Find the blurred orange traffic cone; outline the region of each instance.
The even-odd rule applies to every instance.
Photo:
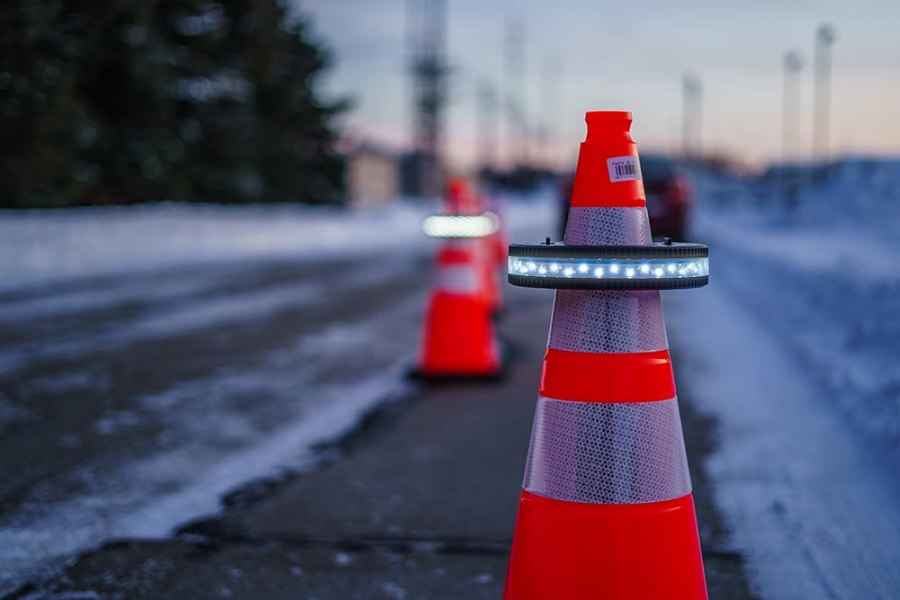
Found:
[[[705,285],[708,271],[703,245],[652,245],[636,146],[630,136],[631,114],[623,112],[599,112],[587,114],[588,134],[580,152],[564,245],[510,246],[510,281],[518,285],[558,288],[504,593],[505,600],[602,598],[607,600],[706,599],[706,590],[696,520],[659,290]]]
[[[481,291],[481,276],[471,240],[453,240],[446,243],[437,256],[436,275],[426,316],[418,375],[426,377],[464,377],[493,376],[499,374],[501,367],[500,355],[491,320],[489,308]]]
[[[502,301],[498,277],[495,245],[497,241],[496,231],[487,236],[472,238],[471,244],[479,276],[479,291],[490,311],[496,311],[500,306]],[[445,210],[448,215],[467,216],[482,216],[486,219],[495,222],[495,229],[499,229],[499,224],[495,215],[487,211],[483,196],[474,190],[467,180],[459,176],[451,178],[448,182],[444,199],[445,205]]]
[[[452,178],[448,181],[444,198],[445,208],[447,214],[460,215],[476,215],[480,213],[478,199],[468,181],[462,177],[457,176]]]
[[[495,194],[486,194],[482,203],[488,211],[496,215],[498,222],[497,230],[491,235],[493,256],[498,266],[503,265],[505,266],[507,261],[508,237],[505,224],[505,213],[502,207],[500,197]]]
[[[496,212],[490,210],[485,196],[481,194],[476,195],[479,210],[483,213],[496,220],[497,225],[495,231],[488,236],[478,239],[479,260],[481,265],[485,298],[491,310],[495,312],[502,308],[503,300],[502,290],[499,278],[498,266],[506,264],[506,244],[502,232],[502,221]],[[502,252],[498,250],[498,245],[502,245]]]
[[[486,304],[491,312],[495,312],[502,308],[502,295],[497,267],[491,239],[488,237],[476,241],[477,245],[478,260],[479,270],[481,278],[481,290]]]

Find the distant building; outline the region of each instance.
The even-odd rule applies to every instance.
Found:
[[[418,198],[433,198],[441,195],[445,174],[440,166],[418,152],[405,153],[400,159],[401,189],[403,196]]]
[[[400,195],[400,188],[399,165],[395,155],[364,142],[346,154],[346,179],[347,205],[355,207],[372,207],[385,204],[394,200]]]

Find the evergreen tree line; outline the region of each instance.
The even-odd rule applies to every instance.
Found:
[[[132,203],[166,199],[207,202],[337,202],[343,197],[343,166],[335,151],[334,117],[345,107],[343,102],[325,102],[317,91],[317,78],[327,65],[327,56],[301,19],[290,15],[278,0],[13,0],[0,7],[0,125],[4,138],[0,171],[0,207],[37,207]]]

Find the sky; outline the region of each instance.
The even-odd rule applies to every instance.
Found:
[[[783,62],[786,51],[797,51],[805,64],[801,72],[801,156],[809,157],[812,146],[812,65],[815,29],[826,22],[836,30],[832,61],[830,152],[835,155],[900,155],[900,0],[657,0],[622,2],[575,0],[447,0],[447,57],[452,69],[443,149],[454,168],[469,168],[478,156],[477,82],[487,81],[505,95],[511,89],[525,90],[521,102],[531,129],[546,126],[549,142],[543,147],[532,145],[531,152],[562,168],[573,165],[584,132],[583,115],[588,110],[631,110],[634,115],[633,134],[641,149],[676,151],[681,148],[683,75],[693,72],[702,83],[701,145],[704,151],[722,153],[756,166],[782,157]],[[330,96],[350,96],[355,105],[342,124],[354,137],[399,150],[410,146],[412,114],[406,28],[407,3],[423,0],[291,0],[311,22],[312,33],[330,48],[334,65],[321,82]],[[522,24],[524,83],[517,88],[504,84],[504,36],[510,22]],[[500,161],[509,156],[510,141],[502,122],[498,129]]]

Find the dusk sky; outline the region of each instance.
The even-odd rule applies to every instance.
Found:
[[[499,86],[503,78],[503,42],[506,23],[517,18],[525,25],[526,111],[532,128],[547,120],[556,144],[549,150],[558,166],[572,163],[584,133],[583,114],[586,110],[623,109],[635,113],[634,135],[642,149],[677,150],[681,137],[681,78],[686,71],[696,73],[703,85],[702,148],[721,151],[755,164],[779,158],[782,144],[782,61],[787,50],[798,50],[805,64],[802,74],[802,144],[807,156],[811,147],[812,95],[812,60],[815,28],[825,21],[837,30],[833,59],[831,147],[834,154],[900,154],[900,0],[760,0],[744,1],[698,0],[632,2],[447,0],[447,54],[453,70],[444,149],[456,167],[466,167],[474,160],[476,133],[476,82],[486,79]],[[312,31],[329,45],[336,63],[324,83],[329,94],[352,96],[357,103],[344,122],[357,135],[398,150],[408,145],[411,131],[410,80],[406,71],[406,0],[292,0],[312,20]]]

